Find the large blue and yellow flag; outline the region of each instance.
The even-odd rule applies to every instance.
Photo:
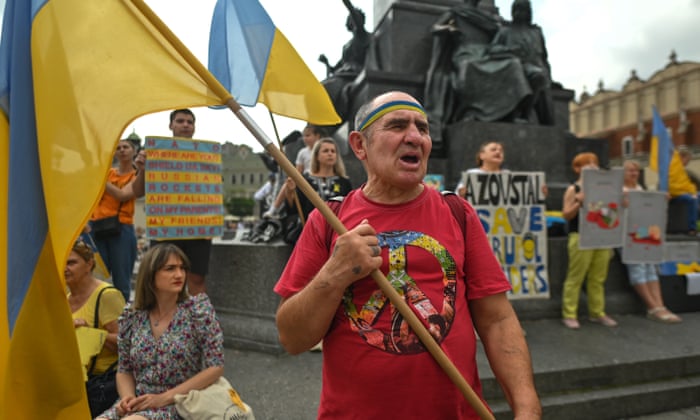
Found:
[[[247,106],[255,106],[258,102],[265,104],[270,112],[320,125],[333,125],[341,122],[325,88],[319,82],[287,39],[276,27],[258,0],[218,0],[215,6],[211,28],[209,46],[209,70],[234,97],[239,104]]]
[[[143,114],[181,107],[223,104],[230,96],[223,98],[211,90],[173,42],[144,10],[142,0],[7,0],[4,12],[0,54],[0,196],[5,200],[0,211],[0,419],[81,419],[89,417],[76,341],[65,293],[63,269],[71,244],[86,221],[104,188],[107,173],[118,138],[130,121]]]
[[[652,109],[652,138],[650,148],[649,165],[651,170],[656,171],[658,176],[658,190],[669,192],[673,197],[690,191],[695,189],[694,185],[688,176],[679,154],[670,138],[665,125],[655,106]]]
[[[652,109],[652,135],[649,161],[650,169],[656,171],[658,176],[658,191],[668,191],[669,183],[669,169],[672,158],[675,154],[675,149],[669,137],[665,126],[655,106]]]

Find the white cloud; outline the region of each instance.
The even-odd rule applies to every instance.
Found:
[[[542,27],[545,34],[553,78],[563,83],[565,87],[576,90],[578,96],[585,85],[590,94],[597,89],[599,80],[603,80],[606,89],[620,89],[629,78],[631,70],[635,69],[640,78],[647,79],[668,63],[668,58],[672,50],[676,51],[680,61],[700,61],[700,50],[695,45],[697,23],[700,19],[700,0],[676,0],[664,3],[657,0],[532,0],[533,21]],[[497,0],[496,4],[503,16],[509,19],[511,0]]]

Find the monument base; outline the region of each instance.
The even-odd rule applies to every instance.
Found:
[[[476,157],[480,147],[484,142],[495,141],[502,143],[505,150],[504,167],[512,171],[544,171],[549,192],[546,203],[548,209],[561,209],[564,189],[576,178],[570,166],[574,155],[584,150],[596,153],[601,161],[601,167],[607,166],[607,142],[577,138],[561,127],[530,124],[499,123],[474,121],[462,121],[446,127],[445,132],[448,147],[445,154],[431,158],[428,173],[444,173],[448,189],[454,189],[460,179],[462,171],[477,167]]]
[[[212,249],[209,274],[207,278],[209,296],[215,308],[223,330],[226,347],[281,355],[285,351],[279,343],[275,320],[275,315],[280,299],[272,290],[278,279],[291,253],[292,247],[282,243],[265,244],[239,243],[224,244],[215,242]],[[568,256],[566,247],[567,237],[548,238],[548,276],[550,291],[550,298],[541,298],[510,300],[520,320],[535,320],[549,318],[561,318],[562,285],[566,276]],[[606,312],[615,315],[633,313],[644,314],[644,308],[640,300],[629,284],[624,267],[617,255],[611,259],[606,285]],[[684,276],[662,276],[661,281],[665,303],[672,310],[678,312],[700,311],[700,295],[688,295]],[[580,316],[585,318],[587,303],[582,292],[579,308]]]
[[[275,320],[275,314],[281,298],[272,291],[291,253],[292,247],[280,241],[268,244],[240,243],[214,243],[212,247],[207,285],[208,294],[215,308],[224,333],[225,347],[275,353],[280,353],[284,351],[279,343]]]

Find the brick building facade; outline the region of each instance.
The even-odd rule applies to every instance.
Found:
[[[611,165],[616,165],[626,158],[634,158],[647,165],[651,139],[652,106],[656,106],[668,130],[673,143],[677,146],[684,145],[697,153],[700,149],[700,87],[700,62],[679,62],[673,51],[666,66],[657,71],[647,80],[640,79],[634,70],[620,91],[606,90],[600,82],[597,92],[591,95],[584,91],[579,100],[570,104],[570,130],[579,137],[600,139],[607,142]],[[690,164],[690,169],[700,169],[700,162],[695,161]],[[656,180],[647,178],[653,184]],[[653,179],[655,174],[649,174]]]

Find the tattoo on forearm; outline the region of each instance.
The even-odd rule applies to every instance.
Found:
[[[352,270],[353,274],[357,275],[358,274],[361,272],[361,268],[360,266],[356,266],[352,268]]]

